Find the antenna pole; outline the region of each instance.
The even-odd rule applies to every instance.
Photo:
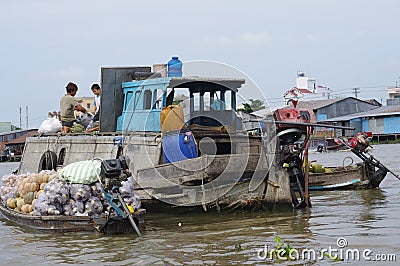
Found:
[[[20,128],[22,128],[22,118],[21,117],[22,113],[22,109],[23,108],[19,107],[19,116],[20,120],[19,118],[20,122],[19,120],[20,124]]]
[[[28,106],[26,106],[26,129],[30,128],[28,126]]]
[[[360,92],[360,88],[354,88],[354,90],[355,98],[358,99],[358,95]]]

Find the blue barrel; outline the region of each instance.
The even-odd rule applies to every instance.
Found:
[[[178,57],[172,57],[172,59],[168,61],[167,65],[168,69],[168,77],[182,77],[182,63],[179,59]]]
[[[162,140],[162,144],[164,159],[164,163],[171,163],[189,159],[197,157],[197,149],[193,135],[189,132],[185,133],[179,133],[168,135],[164,135]]]

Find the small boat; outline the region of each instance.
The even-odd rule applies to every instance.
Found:
[[[354,165],[356,166],[340,167],[337,168],[333,167],[327,167],[328,171],[324,173],[309,173],[309,190],[313,191],[322,190],[328,190],[351,189],[365,187],[367,186],[369,182],[366,178],[366,175],[361,165]]]
[[[61,232],[70,232],[93,231],[99,231],[107,221],[106,217],[74,216],[57,215],[43,216],[36,216],[15,211],[5,205],[3,201],[0,201],[0,214],[6,219],[17,224],[28,228],[42,231]],[[119,223],[118,227],[115,225],[108,228],[104,233],[109,234],[124,233],[128,234],[134,232],[128,220],[124,220],[123,222]],[[143,214],[145,213],[145,209],[140,209],[133,213],[133,218],[136,224],[140,226],[144,224]],[[119,232],[116,232],[118,228]]]

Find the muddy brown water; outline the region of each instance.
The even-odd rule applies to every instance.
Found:
[[[95,233],[70,233],[54,234],[35,231],[24,228],[2,218],[0,220],[0,265],[39,265],[68,264],[103,265],[147,265],[151,264],[186,265],[208,264],[213,265],[245,264],[254,265],[279,263],[290,265],[322,265],[339,264],[330,259],[310,259],[302,257],[295,261],[273,260],[264,257],[263,249],[267,246],[268,250],[275,247],[275,237],[277,236],[301,253],[305,249],[315,250],[318,254],[322,249],[335,248],[344,254],[349,250],[359,250],[360,260],[350,254],[343,263],[350,265],[359,264],[380,265],[397,264],[400,259],[400,181],[389,174],[378,189],[322,192],[311,192],[313,208],[303,210],[294,210],[288,209],[250,213],[250,212],[172,214],[146,214],[146,226],[140,239],[133,235],[123,236],[107,236]],[[392,170],[400,174],[400,144],[374,145],[373,154]],[[345,157],[351,156],[358,161],[350,152],[336,152],[320,154],[311,152],[310,159],[328,166],[341,165]],[[10,173],[19,165],[15,163],[0,163],[0,176]],[[339,249],[337,242],[340,237],[342,241],[348,245]],[[351,161],[347,157],[345,166]],[[368,253],[363,257],[363,251]]]

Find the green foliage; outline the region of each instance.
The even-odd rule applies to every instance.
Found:
[[[298,256],[294,256],[295,254],[299,255],[300,251],[296,249],[291,247],[290,244],[284,243],[279,236],[275,236],[275,246],[271,250],[267,251],[267,258],[269,258],[278,261],[290,261],[298,259],[302,259],[300,258]],[[334,261],[340,261],[343,260],[336,256],[333,256],[326,252],[322,252],[323,256]]]
[[[243,108],[236,109],[238,110],[236,111],[241,111],[248,114],[252,113],[253,111],[250,105],[246,103],[244,103],[243,106]]]
[[[253,111],[257,111],[263,109],[265,109],[265,106],[263,101],[258,99],[250,99],[248,100],[252,103],[250,105]]]
[[[235,244],[235,251],[237,252],[239,252],[245,249],[240,245],[242,244],[237,243],[239,244]]]
[[[282,242],[280,237],[279,236],[275,236],[275,248],[268,252],[267,256],[270,258],[275,259],[280,259],[284,258],[289,261],[291,260],[290,253],[293,248],[290,245],[283,242]]]
[[[239,108],[238,111],[241,111],[248,114],[265,108],[264,102],[262,100],[256,99],[249,99],[250,103],[245,103],[243,104],[243,108]]]
[[[19,127],[14,125],[11,125],[11,131],[20,130],[21,130],[23,129]]]
[[[397,140],[380,141],[380,142],[376,141],[372,141],[371,140],[370,145],[383,144],[396,144],[400,143],[400,139],[395,139]]]

